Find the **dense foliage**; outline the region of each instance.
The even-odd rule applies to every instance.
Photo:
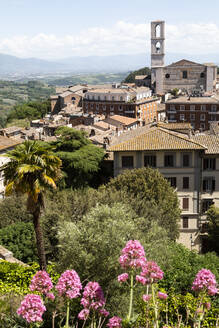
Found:
[[[149,67],[145,67],[143,68],[142,68],[138,70],[132,72],[122,81],[125,83],[135,83],[135,76],[138,75],[150,75],[151,73],[151,71]]]
[[[37,253],[35,239],[33,224],[30,222],[27,223],[23,222],[17,222],[6,227],[0,230],[0,244],[8,249],[13,253],[14,257],[26,263],[30,262],[37,261]]]
[[[219,208],[218,208],[213,205],[212,205],[207,212],[207,222],[208,224],[207,229],[208,235],[206,239],[208,244],[207,247],[209,251],[214,251],[219,255],[219,212]]]
[[[180,211],[178,201],[177,194],[170,186],[166,179],[156,170],[149,168],[144,168],[140,169],[128,170],[126,172],[111,180],[107,185],[107,189],[113,191],[122,191],[126,193],[126,197],[132,205],[138,215],[146,217],[153,208],[157,212],[153,219],[157,221],[159,225],[166,229],[170,238],[174,240],[178,237],[179,229]]]
[[[49,99],[45,101],[40,101],[30,102],[23,104],[16,105],[9,113],[7,117],[7,122],[9,123],[16,119],[27,119],[31,121],[32,120],[44,117],[51,109],[50,103]]]
[[[95,146],[86,136],[85,132],[66,127],[60,127],[56,132],[58,140],[53,143],[55,152],[62,161],[62,168],[65,173],[65,185],[68,187],[82,187],[87,185],[92,179],[94,174],[99,171],[101,162],[103,161],[105,154],[103,149]]]

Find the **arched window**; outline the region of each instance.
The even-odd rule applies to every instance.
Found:
[[[161,46],[160,42],[157,42],[156,45],[156,53],[160,53],[161,51]]]
[[[155,34],[156,38],[159,38],[161,35],[161,29],[159,23],[157,26],[156,24],[155,30]]]
[[[123,97],[121,95],[120,100],[121,101],[123,101]]]

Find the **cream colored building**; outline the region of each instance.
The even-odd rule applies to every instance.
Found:
[[[178,241],[191,249],[201,250],[203,236],[202,231],[202,226],[205,221],[205,212],[213,202],[219,207],[219,136],[203,135],[191,136],[190,128],[186,130],[187,124],[159,124],[153,127],[142,129],[139,135],[134,135],[131,130],[128,137],[126,134],[126,140],[118,138],[110,148],[114,155],[114,175],[116,176],[127,169],[138,168],[149,166],[158,169],[170,183],[173,188],[176,189],[181,209],[181,213],[180,236]],[[185,133],[179,132],[180,130]]]

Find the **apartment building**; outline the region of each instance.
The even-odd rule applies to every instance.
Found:
[[[157,120],[157,108],[160,101],[157,97],[152,97],[152,93],[150,89],[146,87],[137,87],[119,86],[121,87],[98,88],[94,88],[86,92],[83,101],[83,109],[84,113],[100,114],[104,114],[105,116],[120,115],[129,117],[136,118],[145,123],[149,123]]]
[[[155,126],[150,128],[141,129],[141,134],[136,136],[131,130],[129,134],[129,139],[124,140],[117,138],[116,142],[108,149],[114,153],[114,175],[116,176],[127,169],[146,167],[149,166],[159,170],[177,192],[181,210],[180,236],[178,241],[191,249],[195,249],[201,252],[203,238],[206,236],[203,229],[206,218],[206,212],[211,204],[219,205],[219,137],[214,135],[201,135],[193,136],[178,132],[159,126]]]
[[[219,121],[219,100],[215,97],[180,97],[178,98],[174,98],[169,100],[165,102],[166,112],[166,116],[169,122],[175,123],[176,122],[190,122],[193,128],[193,129],[202,131],[209,130],[211,122]]]

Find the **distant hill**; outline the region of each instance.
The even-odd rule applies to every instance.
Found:
[[[107,56],[72,57],[54,61],[50,60],[45,60],[34,58],[20,58],[13,56],[2,54],[0,54],[0,77],[11,75],[18,76],[24,76],[30,74],[62,74],[79,73],[111,73],[133,71],[146,66],[150,66],[150,56],[149,52],[144,54],[121,55]],[[166,64],[168,64],[183,58],[201,63],[206,62],[214,62],[219,65],[219,54],[199,55],[177,54],[171,53],[167,53],[165,60]]]

